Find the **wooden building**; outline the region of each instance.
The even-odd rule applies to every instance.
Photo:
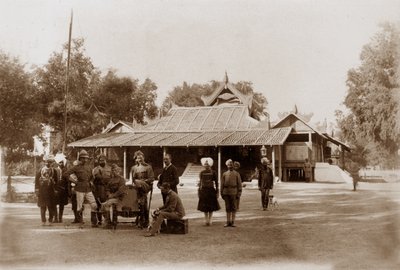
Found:
[[[225,167],[225,160],[230,159],[240,162],[245,173],[249,177],[259,163],[262,156],[266,156],[271,160],[273,169],[276,175],[284,181],[291,180],[290,176],[301,167],[306,157],[312,162],[323,162],[327,158],[326,154],[327,141],[332,141],[336,144],[342,144],[325,134],[317,132],[295,114],[288,115],[271,129],[267,117],[266,121],[258,121],[254,116],[253,95],[244,95],[233,86],[226,76],[219,86],[210,96],[202,97],[205,106],[197,107],[174,107],[165,116],[151,121],[145,126],[132,126],[123,122],[119,122],[107,128],[106,132],[71,143],[70,147],[96,150],[107,154],[111,160],[118,162],[124,169],[124,176],[128,178],[127,173],[133,164],[133,153],[139,149],[144,152],[147,161],[151,163],[156,173],[161,172],[163,154],[168,153],[172,154],[173,162],[181,174],[187,171],[189,166],[199,165],[201,157],[210,156],[216,161],[214,166],[218,169],[220,176]]]

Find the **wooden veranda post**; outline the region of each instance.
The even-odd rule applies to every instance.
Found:
[[[273,176],[275,176],[275,146],[273,145],[271,146],[272,150],[271,156],[272,158],[272,168]]]
[[[218,147],[218,181],[220,184],[221,180],[221,147]]]
[[[123,154],[123,175],[124,179],[126,179],[127,167],[126,169],[127,163],[127,149],[125,146]]]

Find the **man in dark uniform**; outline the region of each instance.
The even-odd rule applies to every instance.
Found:
[[[226,161],[226,165],[228,170],[224,172],[221,178],[221,186],[220,188],[221,196],[225,202],[226,208],[226,212],[227,222],[223,227],[236,227],[235,222],[236,214],[238,207],[238,202],[240,199],[242,191],[242,182],[241,177],[239,173],[233,169],[233,162],[230,158]]]
[[[111,177],[111,167],[107,164],[106,157],[105,155],[101,154],[98,158],[98,166],[96,166],[93,170],[94,184],[94,188],[93,192],[96,200],[97,206],[97,213],[98,225],[101,225],[102,219],[101,204],[105,202],[107,199],[105,190],[105,186],[106,186]]]
[[[273,186],[273,174],[272,170],[269,166],[269,162],[268,158],[264,157],[261,160],[261,165],[258,172],[258,187],[261,192],[262,210],[265,210],[264,211],[268,208],[269,198],[269,193],[271,188],[272,190]]]
[[[170,154],[166,154],[163,159],[165,165],[162,172],[159,177],[159,180],[157,184],[157,187],[161,189],[162,184],[165,183],[169,183],[170,185],[171,190],[172,190],[176,193],[178,193],[177,188],[178,183],[179,185],[179,179],[177,169],[171,162],[171,156]],[[165,205],[166,199],[166,194],[162,193],[163,202]]]
[[[76,193],[77,201],[77,210],[79,218],[80,223],[83,224],[83,203],[89,203],[91,208],[91,219],[92,227],[97,227],[97,216],[96,214],[97,210],[97,206],[91,187],[93,179],[92,168],[89,164],[89,154],[84,150],[79,151],[79,164],[73,167],[68,171],[68,175],[75,175],[76,179],[75,181],[73,176],[69,178],[75,185],[74,189]]]
[[[40,209],[42,225],[46,225],[46,209],[49,213],[49,217],[48,222],[52,224],[54,220],[55,202],[54,186],[58,179],[57,171],[52,167],[54,161],[54,157],[50,155],[44,158],[45,164],[39,171],[36,175],[35,180],[35,192],[38,199],[37,205]]]
[[[68,204],[68,177],[65,173],[67,169],[67,166],[65,156],[61,153],[60,153],[56,155],[55,160],[54,166],[58,176],[58,180],[55,186],[55,197],[56,201],[55,214],[55,218],[54,222],[58,222],[61,223],[63,222],[63,218],[64,206]],[[57,209],[57,205],[59,206],[58,212]]]
[[[157,217],[153,223],[149,234],[145,235],[147,237],[155,236],[160,229],[162,223],[164,219],[171,220],[177,220],[182,219],[185,215],[185,211],[182,202],[177,193],[172,191],[168,183],[163,183],[161,187],[161,192],[166,195],[166,203],[162,206],[156,209],[155,214]]]
[[[132,182],[138,189],[138,202],[141,209],[141,213],[139,223],[139,227],[146,228],[149,224],[149,208],[148,204],[147,195],[152,188],[153,183],[154,179],[154,173],[151,165],[147,164],[145,161],[143,152],[137,150],[134,155],[134,159],[136,160],[136,164],[131,168],[130,175]]]
[[[113,205],[121,203],[123,198],[126,193],[127,188],[125,184],[125,180],[120,174],[120,168],[115,164],[111,164],[111,173],[110,178],[105,185],[105,192],[107,199],[102,205],[102,210],[105,216],[105,223],[103,228],[107,229],[111,228],[110,209]]]

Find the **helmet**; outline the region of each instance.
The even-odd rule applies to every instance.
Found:
[[[44,159],[42,160],[51,162],[55,161],[55,159],[54,155],[50,155],[52,154],[48,155],[47,155],[42,158]]]
[[[79,153],[79,158],[89,158],[89,155],[86,150],[81,150]]]

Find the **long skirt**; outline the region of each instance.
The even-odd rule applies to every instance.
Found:
[[[202,212],[211,212],[216,211],[220,209],[220,206],[217,197],[216,189],[214,188],[202,188],[199,192],[199,200],[197,210],[201,211]]]

